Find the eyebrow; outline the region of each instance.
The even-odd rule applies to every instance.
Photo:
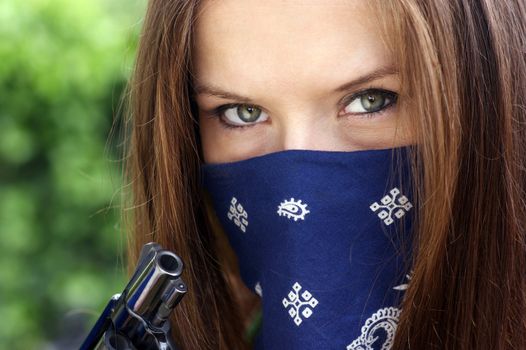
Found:
[[[339,92],[348,91],[365,84],[385,77],[398,74],[398,70],[391,66],[380,68],[365,74],[336,88],[333,92]],[[214,96],[225,99],[229,99],[242,101],[244,103],[253,103],[252,99],[235,93],[224,90],[214,85],[198,83],[194,87],[194,94],[198,95],[202,94]]]

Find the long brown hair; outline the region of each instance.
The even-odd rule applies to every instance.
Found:
[[[526,61],[526,2],[517,0],[481,0],[419,1],[401,0],[381,3],[382,10],[392,14],[390,38],[399,60],[407,111],[415,116],[415,130],[419,146],[417,165],[424,173],[415,186],[418,190],[420,205],[418,228],[415,232],[414,274],[406,294],[394,348],[459,349],[526,349],[526,314],[525,183]]]
[[[413,117],[418,146],[414,161],[415,172],[414,185],[418,210],[414,232],[413,275],[402,306],[402,313],[394,345],[394,349],[526,349],[526,250],[525,246],[526,190],[526,4],[521,0],[399,0],[376,2],[376,9],[383,19],[386,41],[398,59],[402,90],[399,97],[400,108]],[[195,106],[192,97],[191,75],[192,32],[200,1],[150,0],[141,36],[134,75],[129,84],[129,147],[126,176],[132,192],[130,207],[125,213],[132,215],[128,262],[132,266],[142,245],[153,240],[178,253],[185,263],[184,277],[190,291],[173,314],[174,336],[182,349],[239,349],[247,347],[243,337],[245,312],[243,306],[251,305],[252,296],[237,283],[235,263],[200,187],[199,166],[202,159]]]

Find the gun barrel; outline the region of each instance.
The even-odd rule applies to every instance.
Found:
[[[130,311],[139,316],[146,319],[153,320],[159,308],[163,304],[172,309],[186,292],[186,286],[180,277],[183,268],[183,264],[180,258],[172,252],[155,250],[153,254],[148,253],[140,271],[139,269],[137,278],[132,280],[126,293],[127,307]]]
[[[136,270],[122,293],[109,304],[90,333],[91,339],[87,339],[81,349],[114,349],[116,340],[120,339],[119,343],[129,342],[130,348],[151,349],[175,349],[170,336],[170,324],[168,319],[171,312],[181,300],[187,291],[186,285],[180,277],[183,270],[183,262],[175,253],[163,249],[159,244],[151,242],[145,245],[141,251]],[[95,333],[99,339],[94,339]],[[107,310],[111,304],[111,311]],[[85,346],[89,343],[94,345]]]

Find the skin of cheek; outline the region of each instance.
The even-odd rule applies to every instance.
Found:
[[[376,149],[389,148],[409,145],[414,143],[414,139],[410,116],[400,110],[395,106],[391,110],[386,112],[388,114],[371,118],[371,120],[361,120],[358,122],[345,118],[354,118],[352,117],[343,117],[341,130],[343,130],[345,139],[340,142],[344,143],[351,144],[354,149]]]
[[[211,118],[205,117],[200,114],[199,120],[204,160],[207,163],[218,163],[235,161],[253,157],[262,154],[270,153],[276,150],[269,141],[275,139],[270,128],[253,127],[249,132],[245,131],[225,129],[220,123],[217,117]]]
[[[332,129],[328,130],[326,139],[330,138],[333,145],[329,150],[348,151],[389,148],[409,145],[415,142],[411,128],[410,119],[407,115],[398,112],[396,106],[390,111],[386,112],[386,115],[378,116],[375,121],[363,119],[359,121],[352,120],[353,117],[340,117],[341,119]],[[281,150],[275,141],[278,137],[270,122],[265,124],[238,130],[225,129],[220,123],[217,117],[209,118],[200,116],[200,124],[205,162],[210,163],[227,162],[241,160]]]

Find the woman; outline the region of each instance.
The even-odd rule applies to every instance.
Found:
[[[251,346],[243,335],[261,308],[264,321],[255,347],[378,349],[526,349],[525,205],[524,124],[526,120],[526,5],[522,0],[278,1],[149,1],[131,89],[131,132],[128,177],[133,189],[133,213],[130,264],[143,244],[154,240],[182,256],[189,292],[173,316],[174,334],[181,349],[239,349]],[[266,204],[279,208],[272,220],[285,219],[289,228],[315,217],[313,205],[291,197],[280,203],[268,203],[280,180],[290,175],[293,179],[279,184],[324,199],[322,209],[348,205],[354,224],[344,215],[325,212],[327,227],[349,227],[349,235],[326,235],[327,239],[297,243],[273,244],[264,234],[266,217],[256,212]],[[351,212],[360,192],[387,188],[388,181],[373,186],[370,178],[378,175],[379,181],[411,180],[392,188],[398,212],[381,213],[382,202],[372,202],[369,211]],[[342,270],[334,275],[316,269],[322,285],[295,283],[288,277],[304,275],[316,264]],[[338,244],[350,236],[358,246],[346,246],[349,261],[340,263]],[[340,161],[367,185],[337,181],[348,178],[338,165]],[[332,194],[324,197],[321,177],[335,175],[327,187]],[[364,236],[372,226],[359,226],[378,215],[374,235]],[[346,277],[358,272],[360,289]],[[280,234],[269,220],[268,236]],[[246,195],[244,202],[231,194],[237,189]],[[257,238],[249,250],[241,240]],[[252,199],[256,205],[252,211],[244,208]],[[255,181],[242,180],[245,170]],[[230,215],[220,210],[230,203]],[[286,205],[297,205],[285,215]],[[325,258],[334,253],[335,264]],[[318,239],[312,231],[305,236]],[[258,235],[247,235],[254,228]]]

